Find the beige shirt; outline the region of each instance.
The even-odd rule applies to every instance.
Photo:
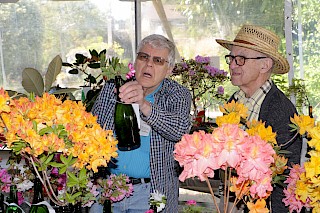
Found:
[[[268,79],[251,97],[247,98],[245,97],[245,93],[241,90],[237,91],[234,96],[237,101],[244,104],[248,109],[249,114],[247,119],[250,121],[254,120],[258,120],[259,116],[260,109],[263,101],[265,99],[266,95],[270,90],[273,83],[272,80]]]

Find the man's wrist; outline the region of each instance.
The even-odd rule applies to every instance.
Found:
[[[148,101],[143,101],[145,102],[141,105],[143,106],[140,106],[140,110],[145,116],[149,116],[151,112],[152,108],[152,104]]]

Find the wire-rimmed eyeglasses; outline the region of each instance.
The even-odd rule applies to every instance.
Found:
[[[235,55],[237,56],[229,55],[225,55],[225,59],[227,64],[230,65],[234,59],[235,61],[235,62],[238,66],[242,66],[244,65],[246,60],[249,59],[260,59],[269,58],[267,57],[262,57],[248,58],[243,56]]]
[[[165,62],[170,63],[167,60],[161,57],[157,56],[153,56],[152,59],[154,63],[154,64],[159,65],[164,65]],[[151,56],[149,54],[142,52],[138,52],[137,55],[137,59],[138,59],[142,61],[148,61]]]

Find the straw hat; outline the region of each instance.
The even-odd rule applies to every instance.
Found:
[[[216,39],[216,42],[227,49],[231,51],[232,46],[234,45],[251,49],[265,54],[272,58],[274,62],[274,66],[272,72],[278,74],[283,74],[288,72],[290,68],[287,59],[281,55],[278,51],[279,46],[280,42],[280,38],[274,33],[268,30],[261,27],[250,25],[244,25],[240,30],[237,35],[234,41],[229,41],[220,39]]]

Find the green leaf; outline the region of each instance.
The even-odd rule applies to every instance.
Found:
[[[98,53],[94,48],[93,50],[89,50],[91,56],[94,57],[98,58],[99,57]]]
[[[79,173],[79,179],[85,179],[86,177],[86,169],[84,168],[82,168]]]
[[[59,172],[59,174],[62,174],[66,172],[68,168],[66,165],[62,165],[64,166],[60,167]]]
[[[73,65],[69,63],[65,62],[62,62],[62,66],[72,67]]]
[[[43,78],[40,73],[36,69],[30,68],[25,68],[22,73],[22,85],[25,90],[29,93],[33,93],[32,92],[37,96],[42,96],[44,91],[44,83]]]
[[[68,134],[69,133],[65,130],[61,130],[58,135],[59,138],[63,138],[67,136]]]
[[[87,59],[87,57],[82,54],[77,53],[75,56],[76,58],[76,63],[78,64],[82,64],[86,63]]]
[[[67,72],[70,74],[78,74],[79,73],[78,69],[75,68],[70,70]]]
[[[7,91],[9,96],[14,99],[19,99],[21,97],[26,97],[28,96],[22,93],[19,93],[15,91],[11,90],[5,90]]]
[[[71,93],[76,91],[80,89],[78,88],[63,88],[59,89],[49,94],[58,94]]]
[[[76,158],[72,158],[69,162],[69,166],[70,166],[77,162],[78,159]]]
[[[59,163],[55,162],[51,162],[47,164],[49,165],[56,168],[60,168],[64,166],[64,164]]]
[[[34,120],[32,120],[33,129],[37,132],[37,122]]]
[[[77,192],[71,196],[72,201],[73,200],[76,200],[76,198],[82,195],[82,192]]]
[[[61,71],[62,65],[62,60],[60,56],[58,54],[50,63],[48,67],[48,69],[45,75],[45,92],[48,92],[52,86],[52,85],[55,81],[57,76]]]
[[[92,84],[96,84],[97,82],[95,77],[90,74],[89,74],[88,78],[90,83]]]
[[[52,133],[53,131],[52,127],[45,127],[47,128],[43,128],[39,131],[39,135],[42,136],[45,134]]]
[[[97,69],[100,68],[100,63],[92,63],[88,64],[88,68],[89,67],[93,69]]]
[[[23,149],[27,147],[27,144],[24,142],[16,141],[18,142],[13,142],[11,147],[9,148],[17,155],[19,155],[22,148]]]
[[[106,49],[105,49],[103,50],[99,53],[99,57],[101,61],[102,59],[103,55],[105,59],[106,51]]]
[[[67,184],[68,187],[72,187],[76,185],[79,185],[79,181],[77,177],[71,172],[67,171],[67,175],[68,179]]]
[[[53,159],[54,155],[55,154],[50,154],[47,158],[44,163],[47,164]]]
[[[44,163],[46,161],[47,157],[47,156],[43,154],[42,156],[41,154],[41,157],[39,159],[41,163]]]
[[[63,155],[61,153],[60,158],[61,162],[66,165],[67,163],[67,158]]]

